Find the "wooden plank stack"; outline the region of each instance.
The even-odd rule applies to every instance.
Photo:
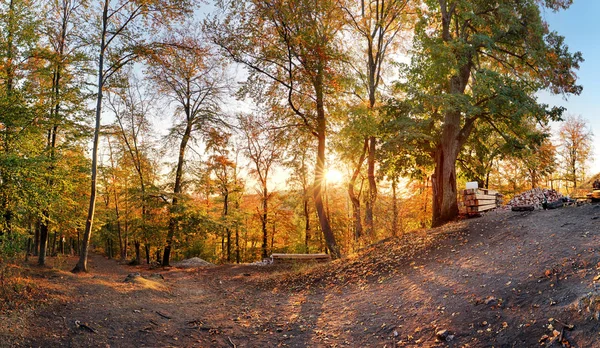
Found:
[[[331,260],[330,254],[291,254],[275,253],[271,255],[271,257],[274,264],[288,263],[299,262],[327,262]]]
[[[475,215],[496,208],[502,204],[503,195],[494,190],[484,189],[466,189],[460,191],[461,197],[459,204],[459,210],[462,215]]]

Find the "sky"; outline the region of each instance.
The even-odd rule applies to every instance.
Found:
[[[578,83],[583,86],[583,92],[578,96],[570,96],[565,100],[563,96],[544,93],[539,94],[539,100],[550,105],[564,106],[567,110],[565,114],[581,115],[584,119],[588,120],[594,135],[594,160],[590,166],[590,174],[600,173],[600,115],[600,58],[600,32],[599,28],[600,20],[598,16],[600,12],[600,0],[575,0],[568,10],[555,13],[548,10],[542,14],[552,30],[565,37],[565,41],[571,52],[581,51],[585,60],[577,73],[578,77]],[[556,130],[558,125],[553,125]]]

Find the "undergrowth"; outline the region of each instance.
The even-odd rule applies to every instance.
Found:
[[[0,300],[0,311],[12,310],[19,309],[32,302],[35,291],[35,283],[25,274],[25,270],[20,266],[15,263],[14,259],[0,258]]]

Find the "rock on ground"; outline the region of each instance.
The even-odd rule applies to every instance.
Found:
[[[214,266],[213,264],[202,259],[197,257],[193,257],[193,258],[183,260],[173,264],[175,267],[184,268],[206,267],[210,266]]]

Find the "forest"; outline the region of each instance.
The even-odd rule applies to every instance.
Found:
[[[538,101],[542,91],[567,97],[582,93],[576,75],[584,56],[570,50],[562,36],[547,25],[543,13],[568,9],[571,0],[358,0],[218,0],[203,2],[187,0],[1,0],[0,9],[0,260],[28,255],[44,266],[48,257],[67,254],[80,256],[73,272],[86,272],[89,250],[136,264],[168,265],[180,259],[199,257],[213,263],[245,263],[258,261],[275,253],[328,253],[335,259],[355,252],[375,242],[420,228],[438,227],[459,217],[457,194],[467,181],[502,192],[506,198],[538,186],[576,196],[588,179],[593,135],[585,115],[573,115],[563,108]]]

